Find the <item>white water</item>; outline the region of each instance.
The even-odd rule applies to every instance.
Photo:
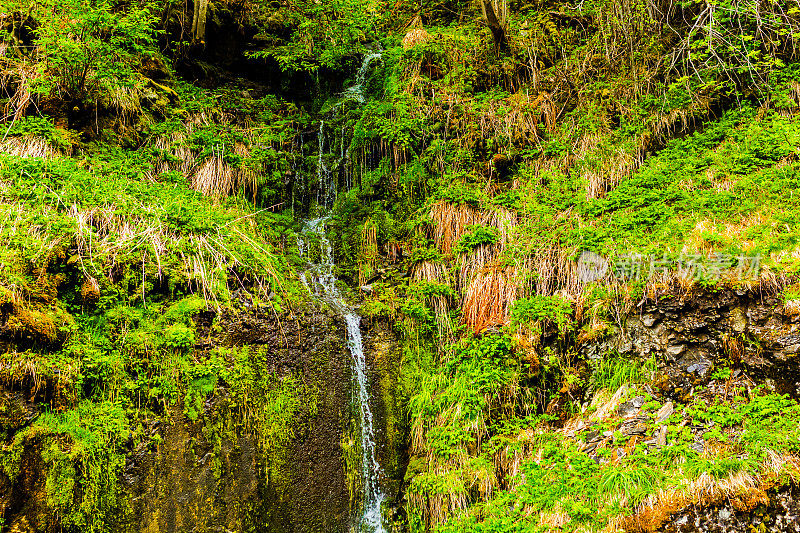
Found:
[[[337,193],[336,186],[333,175],[325,164],[324,155],[325,139],[324,120],[321,120],[318,136],[319,156],[318,154],[317,174],[319,186],[317,194],[317,201],[318,205],[328,208],[332,207],[335,201]]]
[[[332,247],[325,232],[325,224],[330,219],[330,215],[307,221],[298,239],[298,247],[302,258],[307,256],[312,236],[319,240],[319,258],[315,264],[309,256],[309,270],[302,278],[307,287],[318,298],[326,302],[344,318],[346,325],[348,345],[352,358],[360,420],[362,459],[362,477],[364,493],[363,512],[355,529],[360,533],[383,533],[384,529],[382,524],[380,511],[384,496],[379,485],[379,479],[382,471],[376,457],[373,417],[369,403],[368,382],[366,372],[366,363],[360,329],[360,317],[345,301],[336,285]]]
[[[359,533],[384,533],[381,515],[381,505],[385,497],[380,487],[379,481],[383,474],[376,457],[373,415],[370,407],[366,363],[360,329],[360,316],[345,301],[336,284],[332,246],[325,232],[325,224],[332,218],[330,212],[336,200],[337,188],[333,174],[326,165],[324,155],[326,142],[325,122],[321,120],[318,137],[319,153],[317,171],[319,187],[317,197],[317,205],[329,213],[306,222],[297,242],[300,255],[308,261],[308,271],[301,274],[301,279],[312,295],[326,302],[345,319],[349,351],[353,361],[353,370],[358,408],[362,457],[363,512],[358,519],[355,530]],[[363,90],[370,64],[382,56],[379,51],[366,54],[357,73],[354,84],[342,93],[343,98],[331,111],[337,113],[341,103],[349,98],[364,103]],[[317,240],[320,248],[316,261],[310,251],[310,245]],[[346,156],[343,133],[339,149],[341,162]]]
[[[362,61],[362,64],[357,72],[354,84],[346,89],[343,93],[345,97],[354,99],[361,103],[364,102],[363,88],[370,65],[376,59],[381,58],[382,54],[380,50],[366,54]]]

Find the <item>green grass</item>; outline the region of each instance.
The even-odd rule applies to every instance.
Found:
[[[506,450],[529,450],[521,462],[521,475],[510,481],[507,489],[495,490],[491,498],[476,502],[462,513],[457,513],[438,528],[438,532],[519,532],[546,531],[549,526],[539,522],[539,512],[562,512],[569,516],[561,531],[583,530],[600,531],[615,517],[630,515],[635,507],[647,497],[661,490],[680,490],[706,472],[716,479],[722,479],[741,471],[756,476],[769,472],[767,450],[782,454],[797,454],[800,450],[796,436],[800,419],[800,404],[784,396],[757,392],[749,398],[738,397],[732,402],[716,401],[710,405],[700,401],[676,408],[695,423],[716,421],[717,432],[705,434],[706,443],[725,442],[730,446],[717,455],[701,455],[691,448],[695,438],[685,429],[681,431],[670,422],[668,436],[671,446],[645,453],[646,446],[638,444],[623,457],[600,465],[578,449],[576,442],[545,426],[536,434],[522,433],[507,441]],[[625,448],[628,438],[622,437],[611,446],[598,452],[601,457],[610,458],[612,449]]]
[[[619,354],[610,353],[597,361],[592,373],[590,382],[595,389],[607,389],[613,393],[623,385],[646,382],[652,379],[656,369],[656,363],[654,357],[644,362],[636,360],[630,360]]]

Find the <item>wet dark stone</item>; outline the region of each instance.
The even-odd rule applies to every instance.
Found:
[[[762,503],[749,510],[738,509],[729,502],[703,507],[691,507],[672,516],[658,531],[662,533],[743,533],[747,532],[770,533],[800,533],[800,491],[796,485],[781,488],[767,492],[769,503]]]

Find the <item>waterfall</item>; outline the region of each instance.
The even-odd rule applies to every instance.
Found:
[[[328,213],[324,216],[306,221],[297,241],[300,256],[307,261],[307,271],[301,274],[301,280],[314,297],[325,302],[344,318],[346,326],[348,348],[352,359],[356,402],[362,454],[361,472],[363,485],[363,511],[357,519],[355,531],[359,533],[384,533],[381,515],[381,505],[385,497],[380,487],[382,470],[377,460],[373,414],[370,407],[370,399],[366,363],[360,328],[361,317],[346,301],[336,285],[335,268],[332,245],[325,231],[326,224],[332,217],[331,211],[336,199],[337,187],[332,173],[326,164],[324,156],[327,139],[325,133],[325,121],[321,119],[318,137],[319,153],[317,171],[319,187],[317,197],[318,207]],[[378,51],[365,55],[354,83],[343,92],[340,104],[346,99],[353,99],[360,103],[364,102],[363,88],[370,64],[381,55]],[[315,241],[319,243],[319,256],[310,253],[310,247]],[[342,139],[339,148],[340,162],[347,154]],[[333,113],[339,108],[338,104],[333,109]]]
[[[369,387],[366,369],[366,362],[361,335],[360,326],[361,317],[345,301],[336,284],[332,246],[325,232],[325,224],[330,219],[330,215],[307,221],[298,239],[298,246],[301,256],[305,257],[309,250],[310,237],[315,237],[319,243],[319,257],[314,264],[309,256],[309,269],[303,276],[304,283],[315,296],[328,304],[345,319],[349,351],[352,359],[356,389],[360,430],[362,457],[362,477],[364,494],[363,505],[363,513],[359,519],[356,531],[360,533],[383,533],[380,510],[384,496],[379,485],[379,480],[382,473],[376,454],[373,416],[369,403]]]
[[[337,182],[336,178],[337,170],[345,165],[343,178],[344,184],[349,187],[351,180],[346,165],[350,155],[349,146],[345,149],[345,129],[343,125],[339,145],[339,157],[332,171],[325,160],[326,147],[332,152],[336,149],[331,147],[325,127],[327,121],[320,120],[318,135],[317,182],[317,205],[326,208],[332,208],[337,196]],[[329,117],[334,123],[342,107],[348,101],[355,101],[358,105],[365,104],[364,87],[370,67],[375,60],[382,58],[382,50],[380,49],[367,53],[363,58],[352,85],[346,88],[339,96],[339,100],[330,108],[325,116]],[[335,133],[331,142],[335,143]]]
[[[326,137],[324,127],[325,121],[321,119],[318,136],[319,156],[318,154],[317,174],[318,180],[317,205],[328,208],[332,207],[335,201],[337,192],[336,185],[333,175],[328,168],[324,159],[324,150]]]
[[[366,54],[362,61],[362,64],[357,72],[354,84],[346,89],[343,93],[344,97],[354,99],[361,103],[364,103],[363,87],[366,80],[366,76],[369,70],[371,63],[376,59],[380,59],[383,53],[379,50]]]

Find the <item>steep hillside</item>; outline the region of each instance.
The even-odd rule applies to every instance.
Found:
[[[146,2],[0,0],[0,343],[0,531],[186,531],[345,532],[688,531],[690,521],[703,531],[792,531],[800,463],[800,282],[800,200],[793,197],[800,184],[800,4],[795,0],[590,0],[567,2],[329,0]]]

